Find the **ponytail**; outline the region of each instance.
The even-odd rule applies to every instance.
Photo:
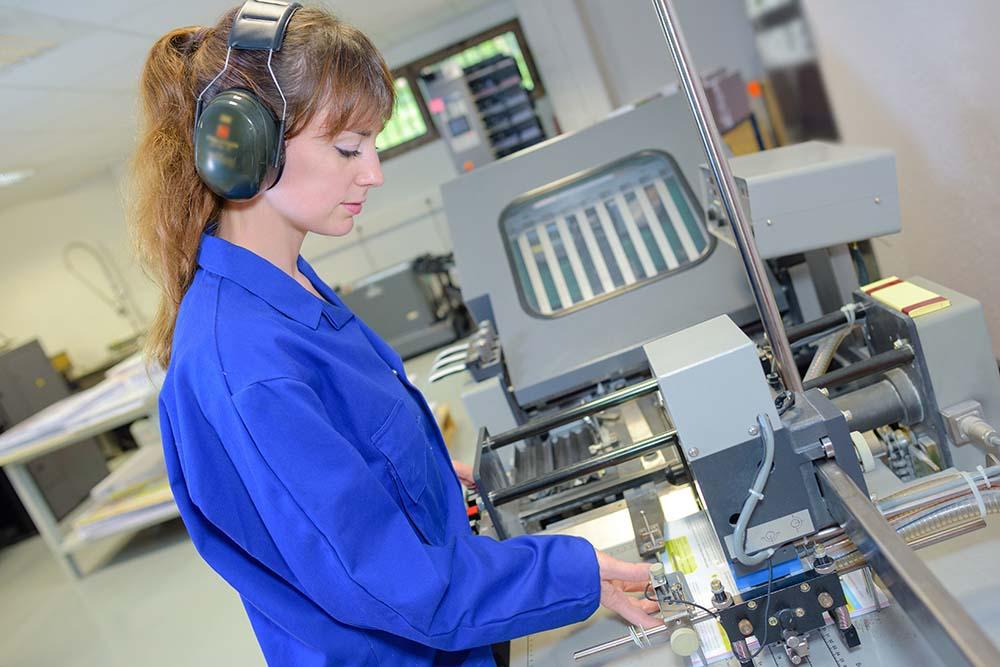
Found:
[[[200,238],[208,223],[216,217],[221,207],[221,200],[202,183],[195,169],[192,134],[196,80],[191,71],[192,54],[204,37],[204,29],[182,28],[170,32],[159,39],[150,50],[140,81],[139,107],[140,131],[131,171],[130,228],[133,244],[146,269],[161,290],[160,300],[146,339],[147,358],[166,367],[169,362],[172,336],[181,300],[194,275]]]

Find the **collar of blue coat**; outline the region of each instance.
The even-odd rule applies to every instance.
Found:
[[[335,328],[340,328],[354,316],[326,283],[320,279],[310,265],[299,255],[297,262],[299,270],[307,277],[324,299],[318,299],[289,275],[265,259],[247,249],[207,233],[202,236],[197,263],[206,270],[233,281],[265,301],[286,316],[314,329],[318,327],[320,319],[324,314]]]

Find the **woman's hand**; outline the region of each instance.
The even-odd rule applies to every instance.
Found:
[[[596,553],[600,572],[601,586],[601,605],[615,612],[628,622],[649,629],[662,625],[662,620],[658,617],[659,607],[655,601],[634,597],[626,593],[644,591],[649,583],[649,575],[650,563],[629,563],[612,557],[598,550]]]
[[[472,466],[458,461],[453,460],[452,463],[454,469],[461,483],[467,488],[474,491],[477,487],[474,479]]]

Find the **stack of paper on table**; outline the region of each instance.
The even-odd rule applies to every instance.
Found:
[[[139,489],[152,482],[159,481],[166,477],[166,471],[162,447],[152,446],[142,447],[127,455],[127,459],[91,490],[90,495],[94,500],[103,501],[121,497]]]
[[[157,396],[163,375],[158,369],[147,369],[144,363],[130,359],[112,369],[105,380],[90,389],[73,395],[48,407],[18,424],[0,436],[0,452],[5,450],[46,438],[84,429],[112,415],[122,413],[148,405]]]
[[[135,526],[144,525],[154,518],[170,514],[177,514],[168,480],[164,478],[159,478],[123,496],[108,499],[85,513],[74,521],[73,526],[79,536],[86,540],[100,538]]]

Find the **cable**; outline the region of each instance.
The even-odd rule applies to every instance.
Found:
[[[768,580],[764,616],[764,623],[768,624],[773,578],[773,554],[767,558],[768,564]],[[765,625],[765,629],[757,650],[750,656],[751,662],[762,652],[766,645],[767,635],[769,625]]]
[[[718,618],[719,616],[718,612],[709,608],[688,600],[680,599],[672,599],[672,603],[677,604],[681,604],[695,607],[709,614],[714,617]],[[645,599],[658,602],[658,600],[655,596],[650,598],[649,594],[651,589],[651,584],[647,584],[644,594]]]
[[[772,547],[752,555],[747,554],[745,550],[746,538],[746,533],[749,521],[758,503],[764,498],[763,491],[771,471],[774,457],[774,432],[768,414],[760,414],[757,418],[760,437],[764,446],[764,459],[742,508],[735,526],[733,537],[733,547],[734,555],[739,562],[746,566],[751,567],[759,564],[773,555],[775,551]]]

